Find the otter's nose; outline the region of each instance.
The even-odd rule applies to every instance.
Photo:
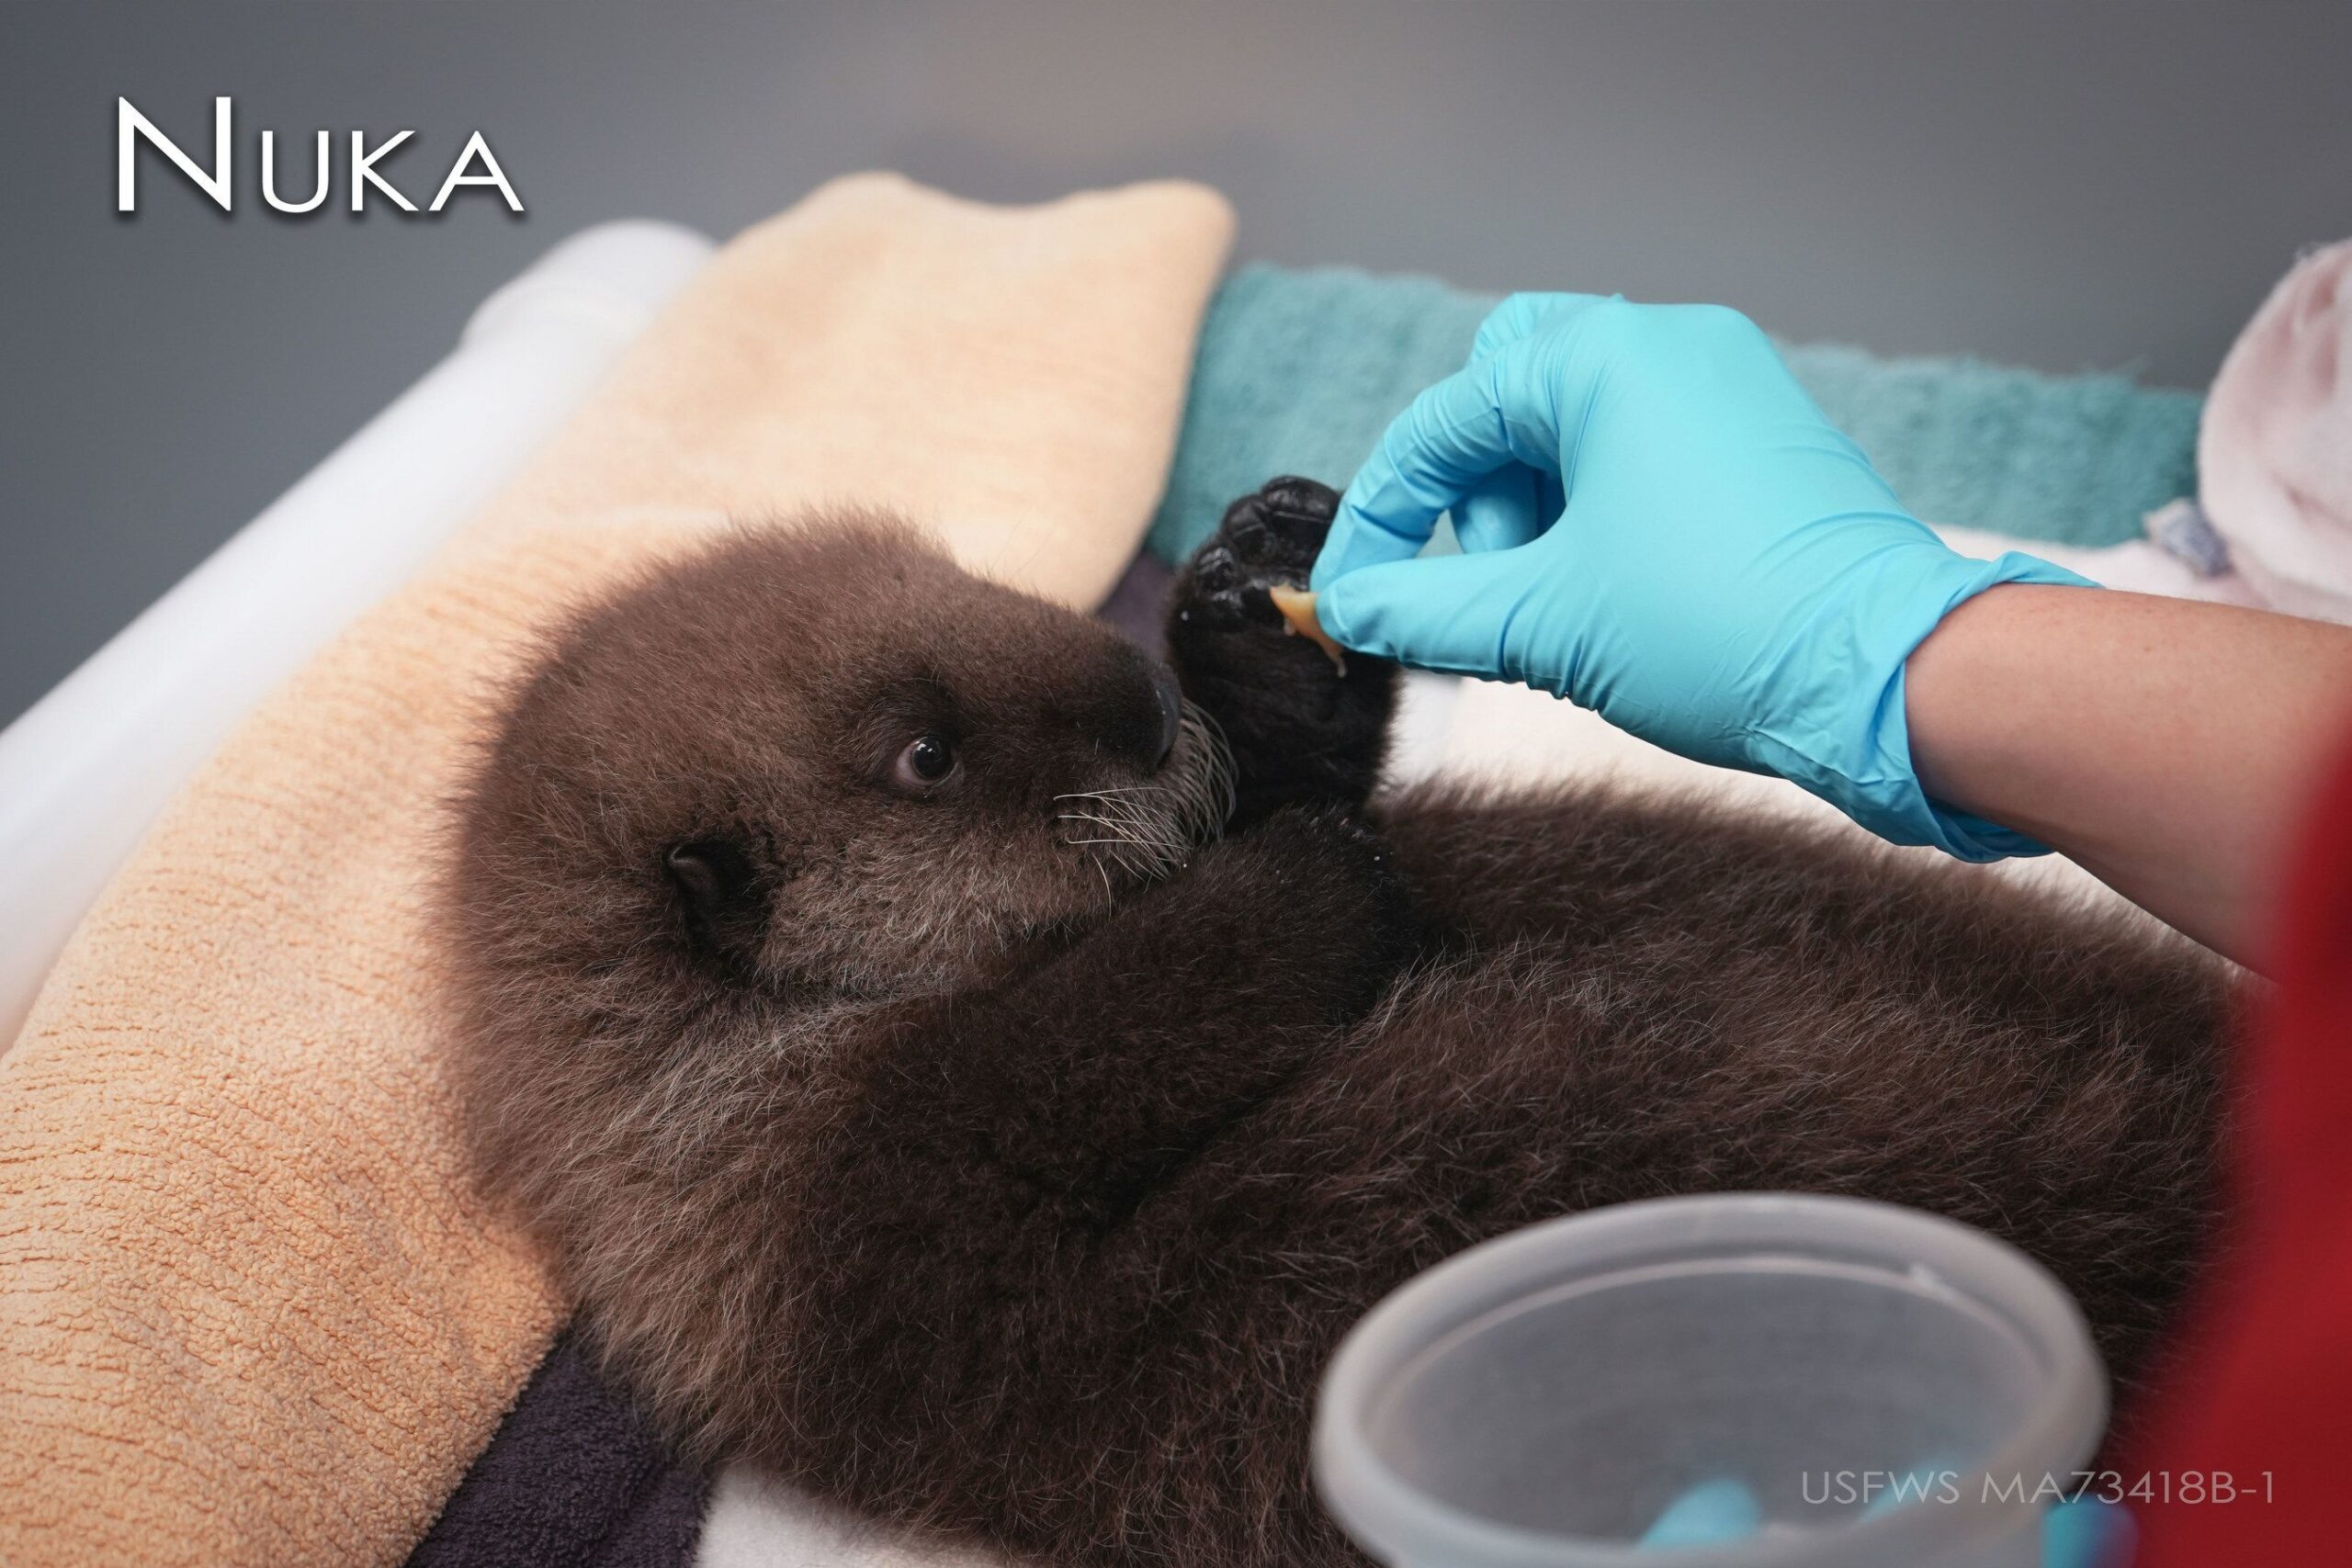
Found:
[[[1151,666],[1151,681],[1159,716],[1159,731],[1152,766],[1156,769],[1166,761],[1179,738],[1182,706],[1182,693],[1174,671],[1166,664],[1154,660]]]

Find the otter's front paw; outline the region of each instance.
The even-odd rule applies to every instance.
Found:
[[[1280,630],[1283,624],[1267,592],[1272,587],[1303,588],[1337,511],[1340,493],[1314,480],[1286,475],[1234,502],[1227,509],[1216,535],[1197,552],[1191,566],[1192,603],[1179,603],[1179,614],[1199,615],[1214,626],[1231,630],[1247,626]]]
[[[1168,624],[1170,650],[1186,695],[1216,720],[1235,751],[1238,778],[1237,824],[1288,803],[1361,804],[1377,777],[1394,692],[1395,666],[1371,656],[1350,653],[1340,671],[1314,643],[1293,634],[1268,594],[1269,588],[1303,586],[1338,508],[1340,493],[1312,480],[1284,476],[1232,503],[1214,536],[1198,551],[1177,582]]]

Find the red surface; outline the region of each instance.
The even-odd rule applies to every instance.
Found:
[[[2346,748],[2302,836],[2267,968],[2278,988],[2257,1010],[2239,1077],[2245,1116],[2235,1148],[2233,1243],[2191,1317],[2185,1362],[2153,1422],[2143,1451],[2123,1470],[2126,1483],[2146,1477],[2157,1502],[2133,1505],[2143,1529],[2135,1568],[2247,1564],[2273,1568],[2352,1563],[2352,747]],[[2215,1473],[2226,1476],[2232,1501],[2216,1501]]]

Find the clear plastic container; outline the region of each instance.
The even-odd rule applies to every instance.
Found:
[[[2095,1450],[2107,1416],[2106,1380],[2078,1309],[2054,1278],[2010,1246],[1964,1225],[1894,1205],[1817,1196],[1737,1193],[1629,1203],[1543,1224],[1473,1248],[1415,1279],[1379,1304],[1346,1338],[1325,1376],[1313,1440],[1316,1479],[1329,1509],[1362,1547],[1390,1568],[2035,1568],[2043,1506]],[[1745,1539],[1710,1546],[1644,1544],[1678,1533],[1660,1520],[1725,1497],[1756,1516]]]

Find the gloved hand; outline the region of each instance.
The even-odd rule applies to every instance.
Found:
[[[1857,446],[1827,422],[1751,321],[1720,306],[1644,306],[1589,295],[1519,295],[1502,303],[1480,328],[1466,368],[1427,390],[1396,420],[1353,481],[1312,574],[1320,624],[1342,644],[1421,667],[1541,686],[1685,757],[1790,778],[1894,842],[1934,844],[1968,860],[2041,852],[2029,838],[1928,801],[1911,766],[1903,694],[1903,661],[1951,608],[1997,582],[2086,583],[2064,569],[2014,551],[1988,563],[1960,557],[1905,510]],[[1449,507],[1464,554],[1413,559]]]

